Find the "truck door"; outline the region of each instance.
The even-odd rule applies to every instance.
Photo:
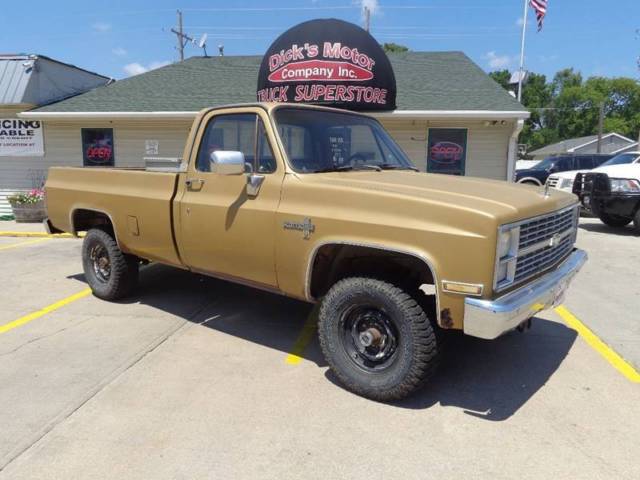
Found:
[[[215,111],[205,117],[195,138],[187,172],[181,175],[176,197],[177,223],[176,230],[179,252],[184,263],[193,270],[220,276],[240,279],[271,287],[277,287],[275,267],[275,220],[284,173],[284,165],[271,146],[273,138],[267,114],[261,108],[249,108]],[[243,152],[246,172],[237,174],[216,173],[216,164],[211,164],[212,152],[224,155],[228,152]]]

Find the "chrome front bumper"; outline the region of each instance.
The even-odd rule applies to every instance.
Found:
[[[587,253],[578,249],[574,249],[567,259],[552,271],[520,288],[493,300],[487,300],[469,297],[465,299],[464,330],[465,334],[485,339],[493,339],[514,328],[543,310],[556,306],[562,302],[565,291],[573,278],[587,260]]]

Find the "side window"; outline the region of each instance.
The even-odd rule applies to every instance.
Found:
[[[262,120],[258,119],[257,134],[257,146],[256,163],[253,170],[259,173],[272,173],[276,171],[276,161],[270,143],[266,134],[266,131]]]
[[[239,151],[243,153],[247,164],[253,165],[255,158],[255,143],[257,114],[230,114],[215,117],[209,122],[204,133],[198,153],[196,167],[197,171],[210,172],[210,157],[212,152],[220,150],[231,151]]]
[[[593,162],[593,157],[591,156],[580,156],[575,158],[575,165],[572,166],[572,169],[588,169],[592,168]]]
[[[557,171],[566,171],[570,169],[570,160],[572,159],[565,157],[560,157],[556,163],[556,167]]]
[[[593,168],[595,168],[599,166],[612,157],[602,156],[595,156],[597,157],[593,157]]]

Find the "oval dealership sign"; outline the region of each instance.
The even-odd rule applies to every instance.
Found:
[[[336,19],[322,19],[305,22],[290,29],[275,40],[263,58],[258,76],[257,99],[264,102],[311,103],[358,110],[395,110],[396,92],[395,77],[390,63],[384,51],[370,34],[356,25]]]

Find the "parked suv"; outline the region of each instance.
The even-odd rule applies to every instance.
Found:
[[[520,170],[516,171],[515,181],[518,183],[540,186],[544,185],[550,175],[554,173],[575,170],[589,170],[597,167],[614,156],[611,154],[589,154],[587,155],[563,155],[548,157],[530,169]]]
[[[550,188],[554,188],[568,192],[572,192],[574,181],[578,173],[585,173],[591,170],[588,169],[582,170],[574,170],[552,174],[548,178],[546,183]],[[617,165],[640,163],[640,151],[629,152],[618,154],[591,171],[597,172],[610,166]]]

